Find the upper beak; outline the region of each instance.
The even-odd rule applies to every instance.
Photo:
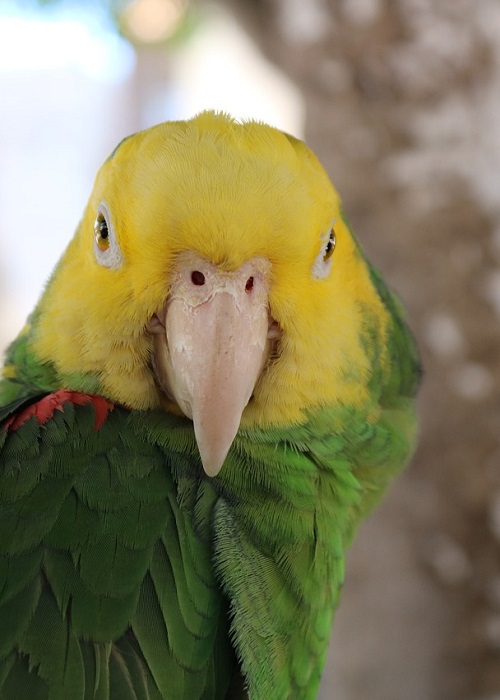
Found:
[[[270,343],[268,299],[268,282],[270,263],[263,259],[253,259],[234,272],[225,272],[193,253],[184,253],[179,256],[166,309],[164,334],[155,335],[155,364],[162,384],[187,416],[193,419],[195,435],[204,469],[210,477],[219,473],[239,427],[243,411],[251,397],[258,379],[269,355]]]

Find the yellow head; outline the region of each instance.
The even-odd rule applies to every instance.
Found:
[[[366,398],[370,364],[361,341],[366,314],[377,320],[382,345],[389,317],[372,283],[368,266],[342,217],[339,198],[315,155],[301,142],[268,126],[254,122],[238,123],[224,115],[205,112],[189,121],[164,123],[124,140],[100,169],[80,226],[39,303],[39,322],[33,329],[31,348],[40,361],[53,363],[63,383],[78,390],[81,376],[94,377],[100,392],[115,401],[140,410],[160,406],[189,415],[199,425],[206,419],[198,411],[224,411],[224,396],[210,393],[214,381],[230,393],[239,393],[236,425],[290,425],[302,421],[307,410],[340,402],[359,406]],[[197,352],[196,372],[204,378],[200,389],[193,385],[188,355]],[[192,405],[189,391],[202,394],[203,409]],[[204,376],[214,370],[215,381]]]

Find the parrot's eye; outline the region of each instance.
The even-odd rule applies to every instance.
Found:
[[[313,275],[315,278],[322,279],[327,277],[330,271],[332,262],[332,256],[336,246],[336,236],[333,224],[321,237],[322,245],[319,253],[314,262],[312,270]]]
[[[115,269],[121,267],[122,263],[122,254],[113,227],[108,205],[103,201],[99,205],[94,223],[94,252],[98,263],[102,266]]]
[[[105,218],[103,214],[99,213],[95,221],[94,225],[95,239],[98,246],[101,250],[107,250],[110,244],[109,237],[108,226]]]
[[[324,262],[328,261],[332,255],[336,246],[336,237],[334,228],[332,227],[330,231],[328,240],[323,257]]]

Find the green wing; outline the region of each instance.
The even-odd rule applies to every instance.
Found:
[[[0,426],[0,700],[80,700],[212,699],[225,697],[234,661],[228,638],[226,606],[214,579],[209,546],[209,523],[214,497],[207,481],[183,476],[176,485],[172,475],[193,474],[195,446],[183,421],[161,413],[135,414],[92,397],[82,405],[67,398],[58,402],[51,395],[29,408],[22,404],[6,419],[5,413],[17,407],[2,408],[4,421]],[[161,447],[153,440],[155,432],[163,436]]]
[[[421,380],[422,370],[415,340],[405,320],[405,312],[398,299],[386,286],[377,270],[371,266],[370,270],[373,283],[383,303],[390,314],[391,322],[385,339],[380,338],[366,317],[363,344],[372,364],[372,375],[368,385],[372,396],[372,406],[368,405],[366,416],[360,420],[354,420],[347,414],[344,419],[347,433],[345,451],[353,463],[353,472],[360,485],[360,498],[351,515],[351,526],[346,535],[346,543],[350,542],[360,521],[377,505],[390,483],[406,464],[414,451],[417,435],[417,421],[415,397]],[[380,355],[384,348],[387,353],[385,366],[380,361]],[[374,414],[369,410],[373,407],[377,409]]]

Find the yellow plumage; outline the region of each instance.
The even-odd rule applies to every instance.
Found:
[[[132,408],[151,408],[164,402],[148,367],[151,339],[140,331],[167,293],[172,262],[178,253],[189,248],[228,271],[236,269],[251,256],[264,256],[273,263],[270,308],[285,334],[280,357],[264,375],[242,417],[242,426],[296,423],[306,410],[339,402],[358,405],[366,399],[364,384],[352,374],[367,372],[366,357],[360,345],[361,305],[378,316],[383,329],[387,313],[376,295],[360,253],[341,216],[339,197],[313,153],[300,142],[271,127],[254,123],[240,124],[222,114],[204,113],[190,121],[161,124],[124,141],[99,172],[78,233],[70,245],[42,303],[43,323],[33,341],[34,352],[42,359],[51,360],[64,375],[85,372],[99,375],[105,395]],[[89,237],[99,202],[104,199],[110,207],[124,257],[123,269],[111,270],[96,265]],[[333,218],[337,240],[331,274],[324,279],[315,279],[311,272]],[[331,346],[332,325],[336,336],[335,348]]]

